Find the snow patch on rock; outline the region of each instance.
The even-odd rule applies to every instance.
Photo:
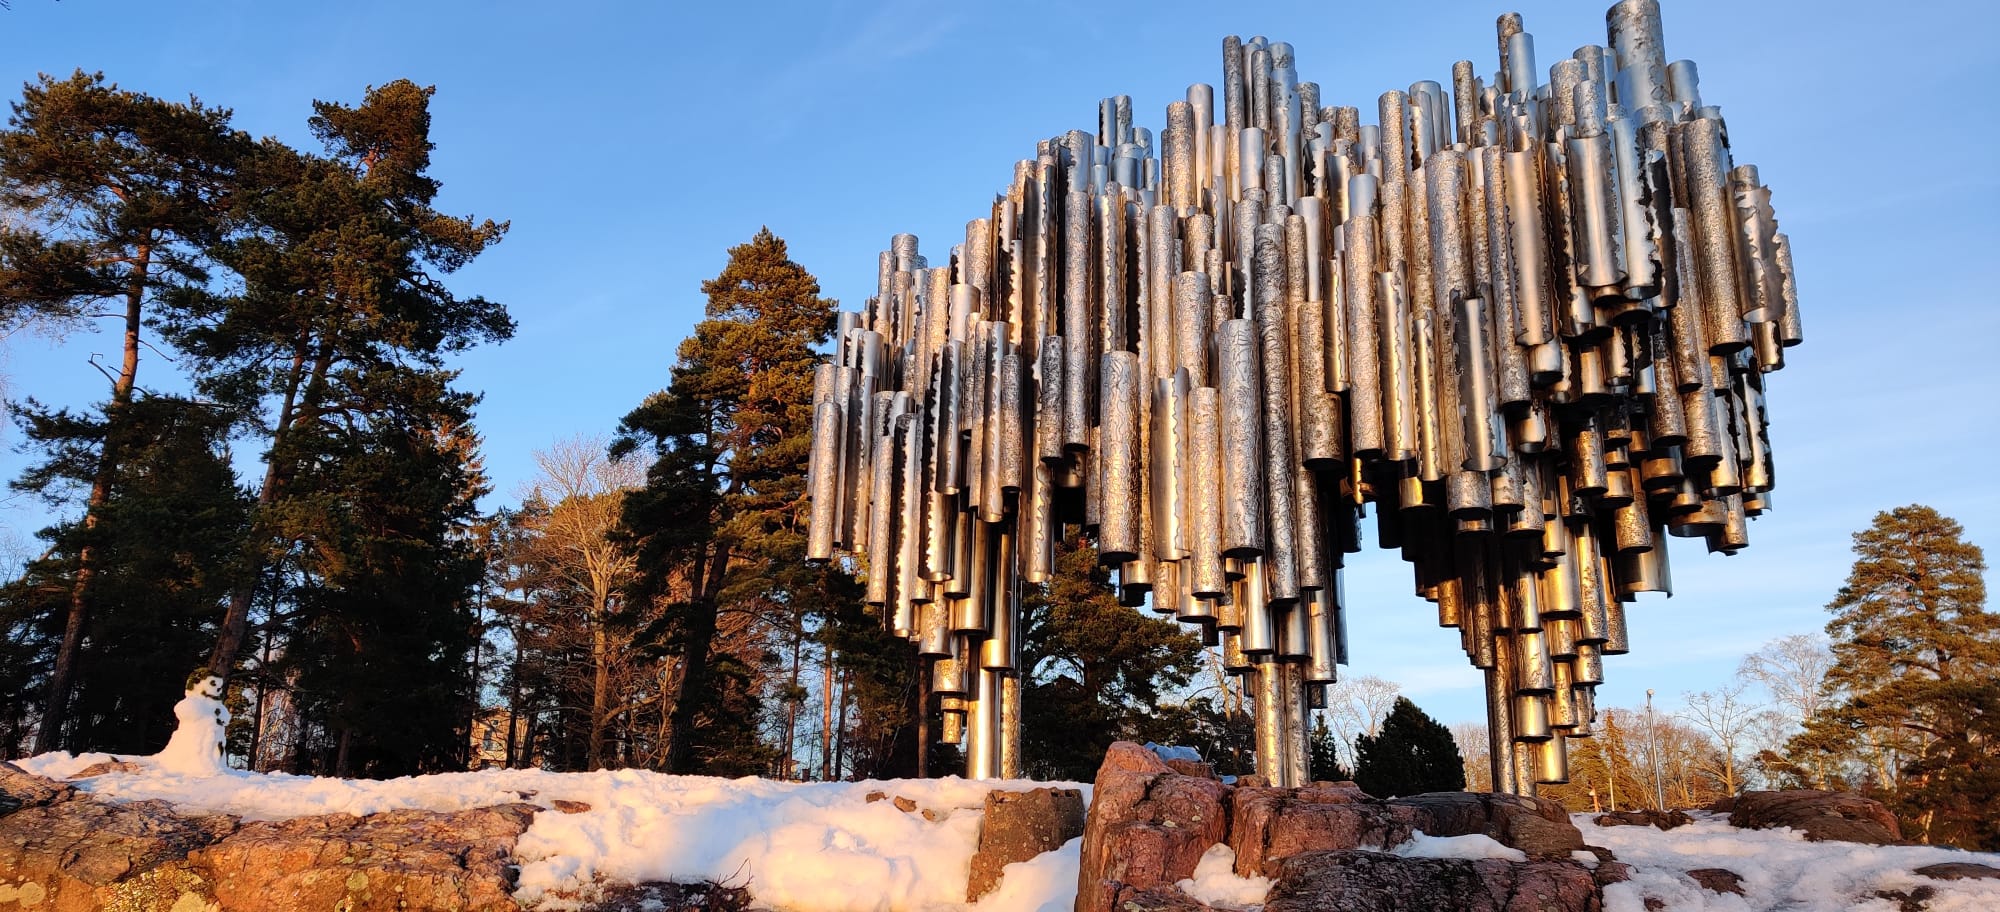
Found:
[[[1525,852],[1505,845],[1484,834],[1471,834],[1455,836],[1431,836],[1420,831],[1414,831],[1410,839],[1390,849],[1390,853],[1404,857],[1450,859],[1473,859],[1494,858],[1523,863],[1528,860]]]
[[[978,912],[1071,912],[1079,876],[1082,837],[1068,841],[1059,849],[1043,853],[1028,861],[1007,864],[1003,869],[1003,878],[999,887],[969,908]]]
[[[1234,874],[1235,852],[1228,844],[1216,844],[1206,851],[1198,863],[1191,878],[1180,880],[1176,885],[1183,893],[1219,909],[1260,909],[1272,887],[1272,881],[1264,876],[1244,877]]]

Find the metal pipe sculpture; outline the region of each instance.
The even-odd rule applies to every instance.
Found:
[[[1608,46],[1585,46],[1541,74],[1518,14],[1498,18],[1499,72],[1484,80],[1460,60],[1450,79],[1381,94],[1370,124],[1356,107],[1320,106],[1320,86],[1300,80],[1289,44],[1226,38],[1221,94],[1202,84],[1168,106],[1161,135],[1134,126],[1127,96],[1101,102],[1097,128],[1044,140],[943,264],[931,266],[903,234],[880,256],[878,290],[863,312],[840,315],[837,356],[816,374],[809,557],[852,552],[888,627],[915,642],[944,715],[945,738],[964,740],[972,778],[1019,775],[1021,586],[1048,580],[1061,527],[1079,524],[1116,574],[1123,601],[1194,625],[1255,695],[1258,774],[1280,786],[1306,778],[1305,718],[1347,657],[1341,559],[1360,549],[1370,503],[1378,541],[1414,565],[1416,587],[1486,678],[1495,789],[1523,793],[1567,779],[1566,740],[1591,735],[1604,656],[1627,652],[1625,605],[1641,592],[1669,592],[1666,542],[1689,537],[1727,554],[1746,546],[1746,519],[1770,508],[1773,479],[1763,382],[1801,337],[1790,251],[1755,167],[1733,163],[1719,109],[1702,102],[1692,61],[1666,62],[1655,0],[1623,0],[1608,11]]]

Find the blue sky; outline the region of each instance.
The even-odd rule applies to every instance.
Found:
[[[1264,34],[1296,46],[1301,76],[1321,83],[1325,103],[1372,107],[1381,91],[1448,76],[1457,58],[1495,68],[1494,16],[1510,8],[1523,12],[1543,66],[1583,43],[1603,43],[1603,2],[1370,4],[1302,3],[563,3],[16,0],[0,17],[0,85],[14,87],[42,72],[100,70],[126,87],[234,107],[240,128],[304,145],[311,99],[357,100],[365,86],[404,77],[436,86],[433,134],[444,209],[513,221],[509,239],[457,276],[454,287],[505,302],[521,324],[515,341],[464,357],[464,385],[487,393],[480,414],[489,470],[503,499],[532,471],[529,452],[562,436],[604,430],[665,380],[676,344],[702,312],[698,284],[722,268],[726,250],[768,224],[833,297],[854,308],[873,290],[877,253],[895,232],[916,232],[936,259],[1042,138],[1093,125],[1100,96],[1131,94],[1137,121],[1157,130],[1189,82],[1218,82],[1222,36]],[[1676,539],[1673,598],[1648,597],[1630,610],[1634,653],[1610,660],[1600,706],[1637,705],[1650,686],[1667,702],[1723,680],[1743,653],[1776,636],[1816,629],[1850,561],[1848,536],[1884,508],[1924,501],[1961,520],[1974,542],[2000,550],[2000,411],[1992,397],[2000,308],[1992,267],[2000,247],[2000,130],[1980,101],[2000,62],[1994,4],[1665,0],[1667,54],[1699,62],[1704,100],[1724,108],[1737,161],[1759,164],[1794,246],[1807,339],[1769,384],[1778,472],[1777,511],[1751,524],[1752,548],[1730,559]],[[1355,673],[1390,677],[1445,722],[1483,717],[1478,679],[1390,553],[1355,558],[1346,574]],[[105,395],[89,354],[115,352],[115,335],[81,333],[62,344],[18,336],[3,343],[9,395],[80,404]],[[0,507],[0,524],[23,538],[47,516],[18,498]],[[0,431],[0,476],[15,477],[23,463],[12,427]],[[141,384],[171,389],[176,369],[157,356],[142,365]]]

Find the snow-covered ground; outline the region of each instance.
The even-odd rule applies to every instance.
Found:
[[[156,768],[140,773],[114,772],[74,783],[107,801],[162,799],[190,813],[225,812],[255,820],[406,809],[449,811],[523,800],[549,807],[558,798],[590,805],[582,814],[540,813],[516,846],[522,872],[517,898],[540,909],[573,909],[594,884],[707,879],[748,886],[758,905],[795,912],[1069,912],[1078,878],[1080,839],[1026,863],[1008,866],[1001,887],[974,906],[962,901],[985,795],[991,787],[1030,788],[1053,783],[985,783],[955,779],[793,784],[766,780],[671,776],[632,770],[587,773],[499,770],[374,781],[228,772],[215,776],[188,776]],[[1607,847],[1636,870],[1633,881],[1606,890],[1607,912],[1643,912],[1648,897],[1664,901],[1667,912],[1860,910],[1894,912],[1899,903],[1875,894],[1932,888],[1929,912],[2000,911],[2000,880],[1935,882],[1912,873],[1915,868],[1951,860],[2000,866],[2000,856],[1929,847],[1884,847],[1808,842],[1793,832],[1734,830],[1720,815],[1699,815],[1695,824],[1665,832],[1643,826],[1596,827],[1585,814],[1574,817],[1588,844]],[[1233,853],[1218,845],[1181,889],[1220,908],[1254,909],[1271,885],[1263,878],[1240,878],[1231,873]],[[1520,854],[1482,836],[1436,838],[1420,835],[1392,851],[1413,857],[1514,858]],[[49,754],[16,763],[39,775],[63,779],[108,755]],[[1742,876],[1745,897],[1704,891],[1683,872],[1704,867],[1726,868]],[[918,812],[899,811],[893,800],[866,800],[875,792],[913,800]]]
[[[1875,895],[1879,892],[1910,894],[1927,885],[1937,894],[1927,901],[1928,912],[1995,912],[2000,909],[2000,880],[1936,881],[1913,874],[1914,869],[1943,862],[1970,862],[2000,868],[2000,853],[1975,853],[1931,846],[1876,846],[1836,842],[1811,842],[1790,829],[1744,830],[1729,826],[1726,816],[1695,812],[1696,823],[1664,832],[1650,826],[1597,827],[1587,814],[1572,815],[1587,844],[1610,848],[1619,860],[1635,867],[1633,880],[1606,889],[1606,912],[1643,912],[1645,897],[1660,899],[1671,912],[1706,912],[1855,910],[1897,912],[1900,902]],[[1724,868],[1741,876],[1745,896],[1704,891],[1683,872],[1704,868]]]
[[[970,908],[964,901],[970,858],[974,854],[985,795],[993,787],[1082,786],[1072,783],[986,783],[955,778],[834,783],[787,783],[761,779],[672,776],[634,770],[563,774],[532,770],[494,770],[372,781],[230,771],[213,777],[186,776],[156,769],[141,773],[112,772],[73,783],[98,797],[115,801],[162,799],[189,813],[227,813],[263,820],[335,813],[364,814],[401,809],[449,811],[525,800],[548,808],[558,798],[590,805],[586,813],[540,813],[515,847],[522,869],[516,899],[545,910],[575,908],[575,897],[597,883],[708,879],[748,887],[758,904],[795,912],[891,912],[970,909],[980,912],[1067,911],[1075,892],[1080,841],[1005,872],[1002,888]],[[112,756],[49,754],[15,762],[32,773],[59,779]],[[918,811],[906,814],[891,800],[867,801],[873,791],[913,800]]]

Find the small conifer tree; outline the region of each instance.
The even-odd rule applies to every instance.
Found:
[[[1448,729],[1426,714],[1407,698],[1399,697],[1377,735],[1361,735],[1356,744],[1357,760],[1354,779],[1365,792],[1380,797],[1405,796],[1427,792],[1463,790],[1465,784],[1462,758]]]

